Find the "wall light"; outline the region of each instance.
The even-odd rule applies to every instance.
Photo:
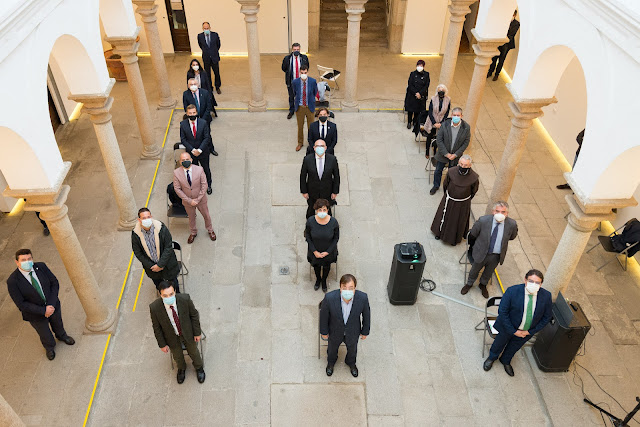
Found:
[[[412,57],[416,56],[427,57],[437,57],[442,56],[438,53],[403,53],[400,55],[405,56]]]
[[[23,210],[23,208],[25,203],[25,199],[18,199],[17,203],[14,206],[8,215],[9,216],[14,216],[20,214]]]
[[[77,103],[72,113],[69,117],[69,121],[75,120],[80,116],[82,107],[83,107],[83,103]]]
[[[563,172],[572,172],[572,167],[551,136],[545,128],[538,118],[533,120],[536,126],[537,126],[550,153],[556,162],[559,163]]]
[[[151,56],[150,52],[138,52],[137,55],[139,57],[149,57]]]

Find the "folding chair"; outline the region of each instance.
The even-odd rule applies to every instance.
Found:
[[[181,286],[182,292],[186,292],[185,280],[184,276],[189,274],[189,271],[183,261],[181,246],[178,242],[172,240],[172,246],[174,250],[178,252],[178,263],[180,267]]]
[[[427,172],[428,176],[428,181],[430,185],[435,172],[436,161],[435,157],[436,151],[435,143],[436,139],[434,137],[429,145],[429,159],[427,159],[427,163],[425,167],[425,171]]]
[[[339,90],[339,86],[337,80],[341,73],[341,72],[332,68],[317,65],[318,72],[320,81],[329,81],[334,82],[336,86],[336,90]]]
[[[186,148],[182,143],[178,142],[174,144],[173,149],[173,155],[175,164],[174,169],[180,166],[180,162],[179,157],[181,153],[181,151],[185,151],[187,149]],[[177,152],[179,152],[177,156],[176,155]]]
[[[204,367],[204,358],[203,343],[206,338],[204,331],[202,331],[201,338],[199,345],[200,349],[199,349],[201,357],[203,361],[203,369]],[[173,371],[174,367],[174,364],[173,355],[169,351],[171,368]],[[181,342],[181,346],[182,348],[183,354],[188,355],[185,345]]]
[[[318,359],[322,358],[321,357],[321,347],[328,347],[328,339],[324,339],[318,330]],[[319,308],[319,312],[320,312],[322,305],[322,301],[321,301],[318,306]],[[323,346],[323,342],[327,344]]]
[[[625,272],[627,269],[628,259],[629,255],[633,256],[637,250],[631,251],[639,242],[637,241],[632,244],[627,244],[623,250],[616,250],[613,245],[612,238],[623,234],[631,224],[638,221],[636,218],[632,218],[623,225],[606,236],[598,236],[599,243],[590,248],[586,253],[590,252],[598,246],[601,245],[606,252],[615,254],[614,257],[598,268],[596,272],[600,270],[614,260],[617,260]],[[618,258],[619,255],[624,255],[625,260],[623,265]],[[622,229],[624,229],[622,233],[617,232]]]
[[[172,184],[167,185],[167,192],[166,196],[167,204],[167,216],[169,220],[172,218],[189,218],[185,208],[182,204],[175,204],[171,201],[169,193]]]
[[[485,349],[487,345],[486,338],[487,334],[492,338],[490,339],[495,339],[499,333],[494,327],[497,316],[493,315],[489,315],[488,310],[490,308],[499,306],[502,297],[492,297],[487,300],[485,307],[485,315],[483,320],[474,327],[476,331],[483,330],[483,340],[482,357],[484,358],[485,353]]]

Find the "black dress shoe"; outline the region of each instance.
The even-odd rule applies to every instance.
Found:
[[[499,75],[497,74],[493,77],[492,81],[497,81],[499,77]]]
[[[326,368],[326,372],[327,376],[332,376],[333,372],[334,365],[330,364],[328,364]]]
[[[53,350],[48,350],[46,351],[46,355],[48,359],[49,360],[53,360],[55,357],[55,351]]]
[[[328,290],[326,283],[323,283],[322,286],[322,290],[325,294]]]
[[[430,191],[430,195],[433,195],[438,191],[439,187],[432,187]]]
[[[440,240],[440,237],[439,236],[435,236],[435,240]]]
[[[203,368],[196,370],[197,375],[197,379],[199,383],[204,383],[205,379],[205,373]]]
[[[177,380],[178,384],[182,384],[183,383],[185,379],[185,375],[186,371],[183,369],[178,369],[177,372]]]
[[[292,118],[294,114],[293,112],[289,112],[287,116],[287,119],[291,119]]]
[[[206,191],[207,194],[210,195],[212,194],[212,188],[210,187],[208,187]]]
[[[69,336],[67,336],[59,340],[62,341],[66,344],[69,345],[73,345],[75,344],[75,340],[71,337]]]
[[[412,125],[413,124],[409,123],[407,125],[407,129],[411,129]]]
[[[484,361],[483,366],[484,371],[488,371],[491,369],[494,362],[494,360],[492,360],[489,358],[488,358]]]
[[[212,150],[211,153],[213,156],[218,156],[218,153],[214,150]]]
[[[511,365],[509,364],[505,364],[504,367],[505,371],[509,376],[513,377],[514,375],[514,371]]]
[[[358,377],[358,369],[356,365],[355,364],[350,366],[350,371],[353,377]]]
[[[317,279],[315,284],[314,286],[314,290],[316,291],[320,288],[321,280],[319,279]]]
[[[559,189],[569,189],[571,188],[569,184],[565,183],[566,184],[557,185],[556,188]]]
[[[45,227],[43,230],[44,237],[45,236],[49,236],[50,234],[50,229],[49,231],[48,227]]]

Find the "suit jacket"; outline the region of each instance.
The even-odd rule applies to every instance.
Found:
[[[207,46],[204,32],[198,34],[197,38],[198,44],[202,51],[203,60],[209,60],[212,62],[216,63],[220,61],[219,50],[221,45],[219,36],[217,32],[210,31],[210,44],[211,45]]]
[[[509,287],[505,292],[500,302],[498,313],[498,317],[494,325],[495,329],[502,333],[513,335],[517,330],[522,321],[524,310],[525,284],[520,284]],[[540,288],[537,295],[536,302],[536,306],[533,314],[531,326],[528,332],[532,336],[543,328],[552,319],[552,298],[551,293],[543,288]]]
[[[294,69],[291,69],[292,61],[291,62],[292,52],[290,54],[284,57],[282,64],[282,71],[285,72],[285,82],[287,86],[291,86],[291,84],[294,79]],[[309,61],[307,56],[303,54],[300,54],[300,60],[301,66],[305,65],[309,68]]]
[[[167,227],[161,221],[153,220],[154,228],[154,235],[155,243],[158,259],[157,265],[164,269],[158,272],[151,271],[151,267],[157,264],[152,259],[144,236],[140,222],[136,222],[131,238],[133,251],[136,257],[141,263],[146,273],[150,278],[158,280],[172,280],[176,278],[179,273],[180,269],[172,244],[172,237]]]
[[[360,335],[368,336],[370,332],[370,308],[367,294],[356,289],[352,302],[352,307],[346,325],[345,325],[342,312],[340,290],[338,289],[327,293],[321,304],[320,315],[320,335],[329,335],[329,341],[342,341],[344,336],[349,343],[356,342]]]
[[[513,19],[510,24],[508,29],[507,36],[509,40],[510,41],[505,44],[508,49],[512,49],[515,48],[515,37],[518,31],[520,26],[520,22],[518,20],[514,19]]]
[[[23,320],[28,321],[46,319],[45,314],[47,305],[53,306],[56,310],[60,310],[60,302],[58,298],[59,287],[59,283],[56,277],[44,263],[40,262],[36,262],[33,267],[47,302],[43,301],[40,295],[31,284],[31,282],[24,277],[17,267],[7,280],[8,292],[15,304],[21,312]]]
[[[323,140],[326,142],[327,148],[327,153],[334,154],[334,149],[337,144],[338,140],[338,136],[337,125],[331,121],[327,120],[326,124],[327,128],[327,133]],[[307,149],[307,154],[313,153],[313,146],[316,140],[320,139],[320,121],[316,121],[311,124],[308,133],[308,141],[309,145]]]
[[[307,77],[307,105],[311,112],[315,112],[315,108],[316,96],[318,92],[316,80],[311,77]],[[302,92],[302,81],[299,77],[298,79],[293,79],[292,86],[294,93],[294,101],[295,111],[297,111],[300,105]]]
[[[470,141],[470,127],[468,123],[461,119],[460,128],[452,150],[451,147],[452,134],[451,129],[452,124],[451,119],[447,119],[442,122],[442,124],[436,136],[438,150],[436,154],[436,160],[443,163],[449,163],[449,160],[444,155],[448,153],[454,154],[457,156],[455,162],[461,157],[468,146]]]
[[[320,198],[326,199],[330,201],[331,194],[338,194],[340,187],[340,178],[338,161],[336,157],[330,154],[324,154],[325,160],[323,176],[319,179],[316,164],[315,154],[306,155],[303,160],[300,177],[300,192],[303,194],[308,193],[311,200],[316,200]]]
[[[197,92],[200,106],[198,117],[204,119],[209,125],[212,120],[211,112],[212,110],[212,98],[210,93],[208,90],[200,88]],[[187,106],[192,104],[197,106],[194,93],[188,89],[183,92],[183,106],[185,113],[187,109]]]
[[[201,166],[195,165],[191,165],[191,185],[188,184],[184,168],[180,166],[174,170],[174,175],[173,179],[174,189],[176,193],[182,200],[184,206],[191,206],[191,200],[197,200],[198,204],[202,202],[206,204],[207,200],[205,196],[208,186],[204,170]]]
[[[199,149],[203,151],[198,157],[202,158],[203,156],[207,156],[209,152],[208,148],[211,143],[211,138],[209,126],[205,119],[196,119],[196,135],[194,138],[190,120],[186,119],[180,123],[180,137],[181,143],[185,146],[185,150],[193,156],[191,152],[194,148]]]
[[[469,233],[468,238],[469,243],[472,248],[472,253],[474,262],[482,262],[489,252],[489,247],[492,229],[493,219],[493,215],[484,215],[477,220]],[[503,264],[508,247],[508,242],[516,238],[518,231],[517,222],[511,218],[507,217],[504,222],[504,227],[501,245],[500,260],[500,264]]]
[[[158,298],[149,305],[150,312],[154,333],[159,347],[162,348],[168,345],[171,349],[181,345],[170,320],[164,304],[162,298]],[[202,333],[199,320],[199,314],[188,294],[181,293],[176,295],[176,302],[178,318],[181,326],[182,334],[186,341],[193,341],[195,336],[200,336]]]

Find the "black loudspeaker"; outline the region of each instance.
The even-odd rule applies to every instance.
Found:
[[[397,244],[394,247],[394,252],[388,285],[388,294],[391,304],[398,305],[411,305],[415,303],[417,299],[417,295],[425,265],[426,259],[423,246],[417,242]]]
[[[539,369],[545,372],[565,372],[569,370],[570,365],[578,352],[591,326],[579,304],[575,302],[567,302],[560,293],[553,306],[553,318],[536,336],[536,341],[532,348],[532,353]]]

